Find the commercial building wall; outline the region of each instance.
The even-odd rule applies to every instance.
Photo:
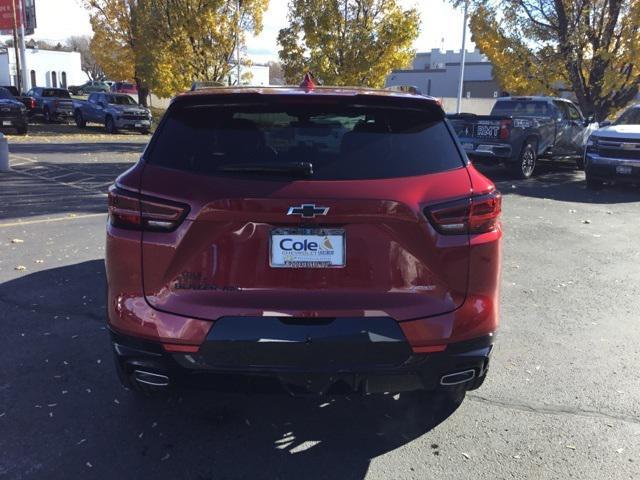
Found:
[[[26,58],[27,85],[22,88],[25,92],[34,86],[53,87],[60,87],[65,88],[71,85],[77,85],[86,82],[88,78],[81,68],[81,57],[79,52],[71,52],[36,49],[26,49]],[[14,49],[10,49],[0,53],[0,84],[17,85],[15,54]]]

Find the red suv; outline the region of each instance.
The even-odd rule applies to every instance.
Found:
[[[498,318],[498,293],[501,257],[500,195],[492,183],[468,162],[436,99],[415,94],[352,88],[322,88],[307,84],[299,88],[218,88],[184,93],[173,100],[139,162],[119,177],[110,191],[107,242],[108,318],[119,376],[126,387],[146,393],[171,387],[196,386],[227,390],[283,388],[290,393],[387,392],[448,389],[463,391],[479,387],[485,378]]]

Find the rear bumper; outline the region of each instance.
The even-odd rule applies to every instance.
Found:
[[[449,384],[458,384],[470,390],[486,374],[494,338],[493,334],[462,342],[450,344],[442,351],[423,354],[413,352],[395,321],[383,318],[367,331],[359,331],[365,320],[369,326],[372,319],[341,319],[331,327],[323,325],[309,329],[298,325],[288,325],[270,333],[270,339],[264,336],[265,330],[259,335],[246,334],[246,329],[255,319],[248,318],[233,328],[231,321],[239,321],[234,318],[225,326],[223,322],[213,328],[197,352],[168,352],[162,344],[111,332],[114,353],[122,371],[133,381],[141,380],[160,387],[172,387],[203,388],[221,391],[266,392],[286,392],[293,394],[379,393],[418,390],[435,390]],[[284,331],[289,331],[288,338],[283,338]]]
[[[471,159],[479,161],[486,161],[499,163],[503,162],[507,162],[511,160],[513,156],[513,151],[510,144],[485,142],[479,141],[476,139],[472,140],[474,141],[462,139],[460,140],[466,153]]]
[[[589,152],[585,154],[585,171],[590,177],[602,180],[608,181],[640,183],[640,159],[632,159],[603,157],[595,153]]]

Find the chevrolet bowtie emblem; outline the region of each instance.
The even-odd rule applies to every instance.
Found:
[[[301,206],[295,207],[290,207],[286,215],[301,215],[302,218],[313,218],[318,215],[326,215],[330,208],[327,207],[317,207],[313,204],[302,204]]]

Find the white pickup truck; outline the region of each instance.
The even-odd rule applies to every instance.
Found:
[[[594,189],[601,188],[605,182],[615,182],[640,183],[640,103],[629,108],[616,120],[612,123],[608,122],[601,123],[601,128],[593,132],[585,144],[584,163],[587,186]]]

